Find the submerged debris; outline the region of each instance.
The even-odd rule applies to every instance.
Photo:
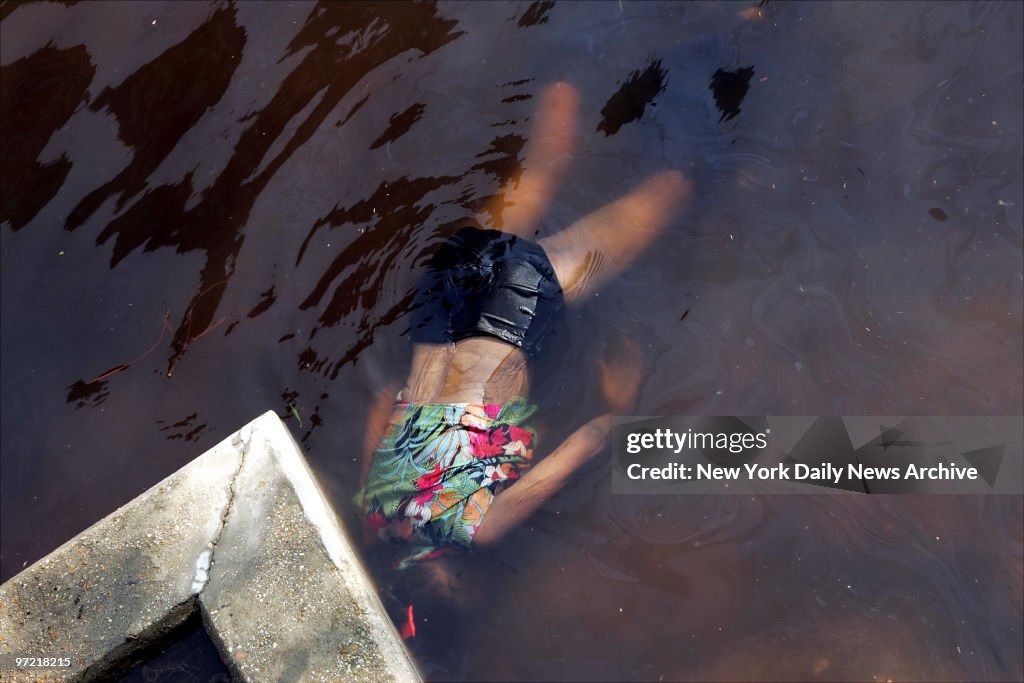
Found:
[[[401,634],[403,639],[407,639],[416,636],[416,629],[414,621],[413,605],[409,604],[407,609],[406,622],[402,625]]]

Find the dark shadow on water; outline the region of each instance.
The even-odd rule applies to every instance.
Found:
[[[94,111],[107,110],[117,117],[119,138],[134,150],[133,159],[115,178],[89,194],[72,211],[66,221],[66,228],[72,230],[80,226],[110,197],[117,194],[117,209],[145,189],[148,178],[174,148],[181,139],[224,94],[241,59],[246,40],[245,31],[236,23],[234,9],[223,7],[181,42],[170,48],[114,88],[106,88],[89,106]],[[100,243],[110,234],[105,232],[100,238]]]
[[[120,683],[228,683],[232,680],[230,674],[205,630],[197,610],[189,619],[160,643],[140,654],[137,661],[120,679]]]
[[[582,3],[513,3],[0,3],[3,35],[1,420],[3,426],[0,578],[7,579],[269,409],[286,421],[348,529],[359,529],[353,504],[367,412],[382,388],[407,376],[412,288],[437,245],[469,221],[500,228],[501,186],[522,172],[539,93],[551,82],[568,81],[580,92],[580,148],[539,229],[548,235],[630,191],[652,173],[675,167],[694,183],[693,204],[633,266],[554,328],[531,384],[541,448],[548,452],[602,407],[596,359],[619,332],[643,347],[645,378],[637,411],[649,415],[1021,414],[1021,3],[1010,3]],[[429,680],[473,680],[1020,680],[1021,508],[1020,498],[612,496],[605,453],[489,557],[457,563],[448,586],[429,573],[392,577],[389,564],[369,562],[399,630],[413,607],[416,635],[406,641]],[[153,680],[177,680],[202,633],[178,637],[164,668],[149,664]],[[984,465],[1001,454],[970,454]]]
[[[0,145],[3,151],[0,163],[0,222],[9,221],[13,231],[22,228],[53,198],[64,182],[72,166],[66,155],[48,163],[40,164],[37,159],[52,135],[64,125],[82,102],[87,100],[87,90],[96,70],[84,45],[61,49],[49,44],[41,49],[0,69],[3,95],[0,99]]]
[[[612,136],[625,124],[641,118],[647,106],[654,106],[654,99],[665,90],[666,84],[667,70],[663,68],[661,59],[651,59],[647,66],[642,70],[633,71],[620,88],[610,98],[601,110],[602,119],[596,129],[608,136]]]
[[[714,72],[709,88],[713,91],[715,103],[721,114],[719,122],[730,120],[740,113],[740,106],[748,91],[750,81],[754,73],[753,66],[738,69],[732,72],[719,69]]]

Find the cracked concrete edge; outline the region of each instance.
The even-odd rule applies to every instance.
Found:
[[[7,680],[99,680],[109,676],[126,657],[157,640],[184,621],[202,603],[204,623],[211,625],[204,598],[218,557],[216,551],[236,509],[237,486],[254,443],[269,450],[301,506],[306,521],[316,529],[317,550],[326,553],[355,603],[362,633],[384,657],[386,680],[420,680],[374,589],[293,438],[274,412],[268,412],[0,586],[0,671]],[[69,657],[71,667],[48,670],[13,670],[13,658],[34,656]],[[236,674],[239,670],[231,652],[220,647],[221,655]],[[215,643],[223,643],[222,633],[210,632]]]
[[[68,658],[71,666],[50,670],[55,680],[90,680],[103,678],[117,663],[179,625],[196,606],[192,586],[195,558],[208,548],[221,522],[227,501],[227,485],[237,470],[242,455],[229,438],[100,520],[0,586],[0,671],[16,680],[34,680],[42,671],[14,671],[14,657]]]
[[[217,547],[216,562],[210,573],[210,583],[200,596],[203,619],[209,633],[237,681],[288,680],[419,681],[419,676],[343,530],[293,437],[273,412],[254,421],[245,462],[235,483],[241,500],[233,507]]]
[[[251,436],[253,423],[249,423],[227,439],[236,450],[239,456],[239,462],[228,483],[227,500],[220,515],[219,524],[208,545],[208,550],[203,551],[196,560],[196,571],[190,587],[193,594],[199,595],[206,587],[215,559],[216,548],[222,537],[232,510],[236,494],[236,484],[245,465],[246,459],[251,443]]]
[[[254,443],[268,449],[299,500],[306,518],[318,533],[323,548],[361,612],[362,620],[380,655],[390,668],[389,672],[398,681],[419,681],[420,677],[394,625],[388,616],[377,592],[332,507],[323,493],[298,444],[277,415],[271,410],[252,423]]]

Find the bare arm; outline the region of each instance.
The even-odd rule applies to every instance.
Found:
[[[555,191],[569,167],[577,136],[577,113],[579,96],[575,88],[566,83],[556,83],[542,90],[525,157],[526,161],[521,175],[509,181],[487,208],[492,226],[501,231],[527,238],[534,237],[534,229],[553,197]]]
[[[627,338],[623,336],[614,344],[607,357],[599,361],[601,380],[601,390],[609,411],[591,420],[575,431],[553,452],[524,474],[520,480],[495,497],[480,528],[474,538],[474,545],[485,546],[497,541],[518,524],[522,523],[561,489],[576,471],[604,449],[611,428],[613,415],[626,415],[634,409],[642,377],[643,359],[640,349]]]
[[[392,383],[385,386],[371,406],[367,418],[361,459],[360,488],[365,487],[373,454],[384,435],[388,425],[388,421],[394,408],[394,404],[396,389],[396,384]]]
[[[629,265],[650,246],[689,197],[691,192],[691,183],[677,171],[665,171],[651,177],[627,195],[593,212],[558,233],[540,240],[540,244],[548,255],[564,292],[565,300],[571,303],[596,290]]]

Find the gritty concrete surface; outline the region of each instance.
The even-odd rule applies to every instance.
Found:
[[[254,424],[245,463],[235,484],[236,499],[216,551],[209,585],[202,595],[203,617],[218,646],[232,655],[226,660],[237,678],[248,680],[297,681],[380,681],[417,678],[402,645],[330,510],[286,428],[276,419]],[[244,505],[238,502],[244,491]]]
[[[206,551],[220,529],[229,494],[229,486],[242,461],[241,450],[228,440],[211,450],[0,586],[0,668],[11,667],[10,657],[70,658],[70,666],[56,671],[66,679],[101,679],[110,666],[182,622],[194,608],[195,559]],[[24,679],[31,680],[41,671],[25,671]]]
[[[206,628],[236,680],[252,681],[413,681],[420,680],[395,630],[292,437],[272,411],[254,421],[182,469],[0,586],[0,678],[7,680],[105,680],[122,660],[183,622],[194,609],[201,608]],[[13,670],[13,657],[68,657],[70,666],[52,669]]]

